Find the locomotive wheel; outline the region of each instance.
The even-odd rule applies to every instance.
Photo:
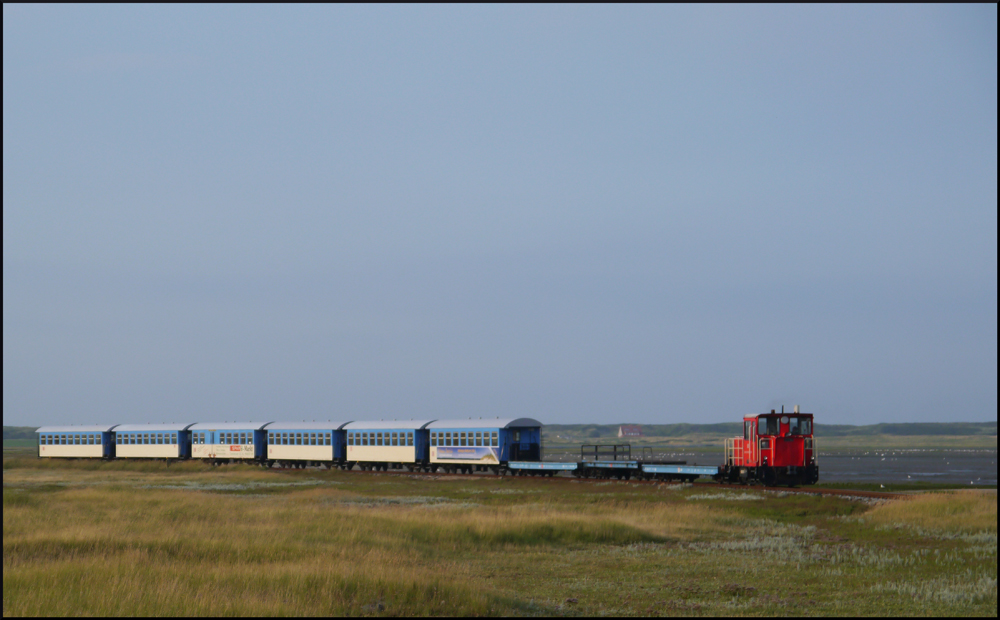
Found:
[[[761,476],[763,485],[767,487],[772,487],[776,486],[777,482],[777,477],[775,472],[769,467],[764,469]]]

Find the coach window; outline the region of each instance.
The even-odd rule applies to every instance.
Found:
[[[400,433],[394,432],[391,435],[391,445],[394,446],[398,446],[399,444],[398,438],[399,434]]]
[[[317,445],[317,441],[316,440],[317,434],[315,433],[311,433],[310,436],[310,445]],[[321,445],[323,444],[318,444]]]
[[[325,433],[324,437],[325,441],[325,445],[329,446],[332,445],[332,433]]]
[[[482,433],[477,431],[476,436],[476,446],[481,446],[483,445],[482,438]]]
[[[362,445],[367,446],[374,445],[374,433],[365,432],[361,433],[362,439]]]
[[[413,446],[414,444],[413,440],[414,438],[414,433],[412,432],[408,432],[407,435],[407,445],[409,446]]]

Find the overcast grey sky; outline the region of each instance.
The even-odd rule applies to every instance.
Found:
[[[720,422],[777,406],[800,404],[826,422],[997,420],[997,6],[547,6],[292,6],[3,6],[3,404],[5,425],[176,420],[533,416],[547,423]]]

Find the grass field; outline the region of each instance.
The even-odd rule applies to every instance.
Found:
[[[879,504],[837,498],[695,486],[654,486],[615,482],[585,483],[569,479],[443,478],[312,470],[288,472],[237,465],[211,469],[200,464],[53,462],[4,454],[4,615],[803,615],[997,615],[996,493],[940,492]]]

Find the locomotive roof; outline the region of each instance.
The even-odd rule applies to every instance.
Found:
[[[243,422],[203,422],[192,424],[188,430],[245,430],[249,429],[254,430],[262,430],[265,426],[272,422],[248,421]]]
[[[367,430],[400,429],[417,430],[426,428],[434,420],[382,420],[378,421],[357,421],[349,423],[344,426],[344,430]]]
[[[543,426],[540,421],[530,418],[478,418],[474,419],[460,419],[438,420],[428,425],[427,429],[460,428],[501,428],[524,427],[539,427]]]
[[[344,426],[351,422],[338,422],[325,420],[319,421],[277,421],[266,424],[267,430],[279,430],[283,429],[294,430],[341,430]]]
[[[99,425],[78,425],[56,426],[46,426],[38,428],[35,432],[40,433],[61,433],[84,432],[109,432],[119,425]]]
[[[152,423],[148,424],[130,424],[120,425],[115,428],[115,432],[159,431],[178,431],[187,430],[194,424],[190,423]]]

